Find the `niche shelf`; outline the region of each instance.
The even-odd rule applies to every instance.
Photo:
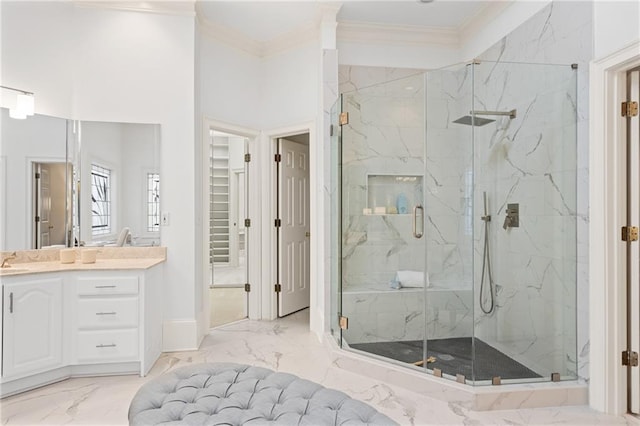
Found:
[[[365,215],[383,215],[406,216],[411,215],[415,206],[421,204],[423,199],[423,175],[409,175],[371,174],[367,176],[367,205],[362,212]]]

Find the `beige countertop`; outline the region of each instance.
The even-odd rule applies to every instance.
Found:
[[[59,250],[34,250],[17,252],[16,259],[9,261],[10,267],[0,268],[0,278],[5,277],[32,274],[56,272],[79,271],[131,270],[142,270],[147,269],[166,261],[166,247],[157,247],[151,250],[134,250],[123,248],[117,248],[106,250],[99,250],[95,263],[82,263],[79,258],[73,263],[61,263],[59,259]],[[9,253],[4,251],[3,256]]]

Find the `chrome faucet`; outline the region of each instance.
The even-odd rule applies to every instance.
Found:
[[[3,258],[1,265],[0,263],[0,268],[7,268],[11,266],[8,262],[10,260],[12,260],[16,258],[16,253],[15,251]]]

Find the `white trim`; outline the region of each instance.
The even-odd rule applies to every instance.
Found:
[[[621,142],[625,137],[624,119],[620,117],[619,108],[626,86],[626,71],[640,64],[640,40],[610,55],[592,63],[590,69],[590,132],[589,153],[590,187],[589,191],[590,207],[589,239],[590,325],[590,388],[589,403],[592,408],[612,414],[624,414],[627,410],[626,392],[627,388],[626,373],[620,362],[620,354],[626,346],[626,304],[625,300],[626,264],[626,249],[619,237],[619,230],[626,220],[626,181],[625,146]]]
[[[270,130],[264,132],[268,148],[268,155],[264,156],[261,163],[265,171],[262,181],[262,196],[265,201],[265,211],[269,211],[269,215],[262,215],[263,230],[262,235],[262,253],[269,253],[267,260],[268,264],[263,264],[262,278],[265,297],[262,299],[263,319],[274,320],[277,316],[277,296],[273,289],[276,277],[275,263],[276,259],[276,232],[273,221],[276,216],[276,171],[273,159],[276,152],[276,139],[298,134],[309,133],[309,138],[310,216],[311,242],[310,247],[310,316],[318,315],[315,302],[317,290],[323,281],[320,275],[323,256],[320,245],[322,236],[316,232],[318,221],[323,220],[322,215],[318,209],[319,202],[317,186],[322,184],[319,173],[318,145],[319,141],[316,130],[316,125],[314,121]]]
[[[198,336],[198,322],[194,319],[184,319],[182,320],[168,320],[163,322],[163,343],[162,352],[168,352],[197,350],[202,339]],[[193,346],[193,342],[197,342],[195,346]]]
[[[433,45],[458,46],[460,41],[458,28],[448,27],[423,27],[407,25],[394,25],[357,22],[339,22],[337,28],[337,38],[339,42],[373,43],[397,45],[419,45],[424,46]]]
[[[120,1],[77,0],[72,3],[78,7],[85,8],[104,9],[122,11],[148,13],[190,17],[195,16],[194,2],[190,1],[150,1],[142,2]]]
[[[317,21],[308,23],[301,26],[267,41],[259,41],[247,36],[244,32],[216,23],[208,21],[199,10],[200,7],[197,5],[198,12],[197,17],[201,34],[260,58],[264,58],[285,52],[307,44],[314,41],[319,40],[319,25]]]
[[[252,220],[251,230],[247,230],[249,237],[247,255],[250,263],[248,281],[251,285],[251,291],[249,295],[249,310],[248,315],[250,319],[262,319],[261,301],[262,297],[260,272],[262,268],[261,248],[261,213],[263,211],[259,195],[261,175],[260,160],[260,145],[258,141],[260,134],[257,130],[226,122],[218,121],[205,116],[202,120],[202,126],[200,146],[196,148],[196,152],[200,152],[201,170],[201,214],[203,230],[200,242],[200,250],[204,253],[208,252],[209,181],[209,133],[211,129],[243,137],[249,138],[249,148],[252,158],[249,174],[249,187],[245,190],[249,191],[252,202],[249,204],[248,215]],[[195,265],[201,268],[202,281],[201,285],[203,308],[199,317],[199,330],[208,333],[210,313],[209,292],[209,277],[208,260],[208,255],[202,257],[201,265]]]

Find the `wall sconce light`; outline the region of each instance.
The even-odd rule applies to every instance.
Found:
[[[34,93],[26,91],[5,86],[0,86],[0,88],[13,91],[18,92],[15,108],[10,109],[9,114],[10,117],[16,119],[25,119],[29,116],[34,115],[35,109],[35,98]]]

